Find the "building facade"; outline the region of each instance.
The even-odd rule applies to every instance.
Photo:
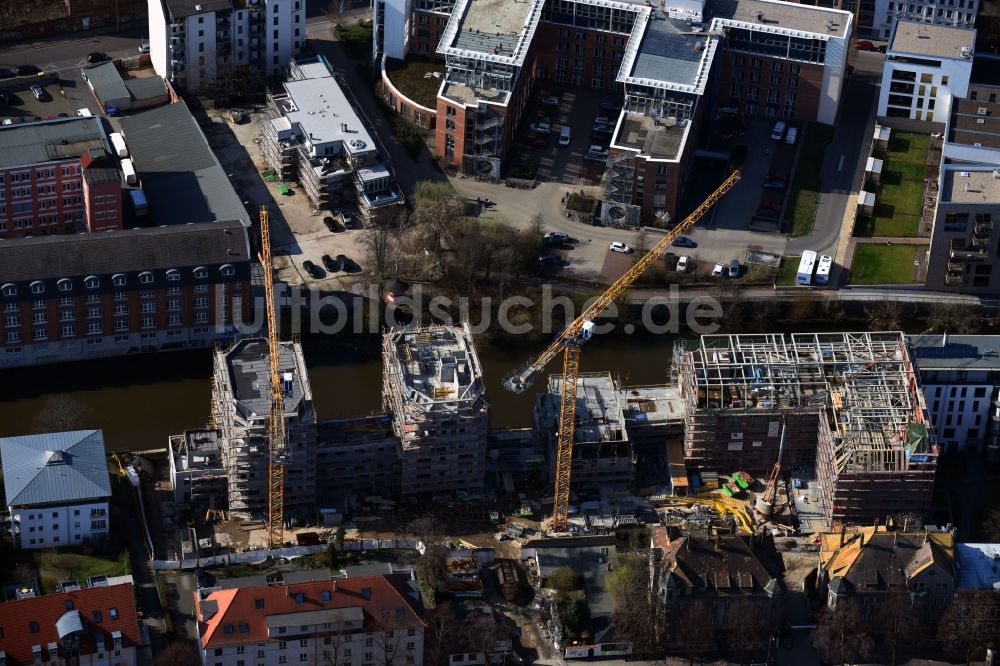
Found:
[[[870,20],[861,22],[866,35],[880,39],[889,39],[893,28],[897,20],[946,25],[970,28],[974,25],[978,12],[979,0],[874,0],[871,9]]]
[[[309,62],[292,62],[289,68],[289,80],[284,83],[282,93],[268,94],[268,117],[261,121],[261,149],[269,164],[283,179],[299,181],[314,207],[328,209],[355,202],[365,218],[403,203],[402,192],[384,163],[377,144],[338,82],[321,59]]]
[[[1000,403],[1000,338],[993,336],[965,335],[946,335],[908,336],[907,341],[911,348],[930,417],[942,448],[948,451],[985,451],[993,460],[1000,459],[1000,415],[997,410]]]
[[[31,123],[0,126],[0,239],[121,229],[123,225],[121,177],[100,118],[71,117]]]
[[[398,664],[408,666],[423,666],[424,629],[418,593],[411,589],[404,574],[384,575],[257,587],[211,588],[194,592],[199,648],[202,666],[269,666],[276,664],[359,666],[366,664]]]
[[[471,331],[466,327],[439,326],[389,331],[383,337],[383,404],[392,421],[394,433],[401,441],[401,496],[455,493],[477,494],[483,491],[489,416],[489,409],[483,385],[482,368],[473,345]]]
[[[131,582],[99,586],[63,585],[61,592],[40,596],[30,595],[0,604],[0,624],[5,630],[0,636],[0,662],[9,666],[25,664],[78,664],[82,666],[134,666],[145,661],[137,653],[142,643],[139,621],[134,599],[135,591]]]
[[[971,76],[976,33],[974,29],[962,28],[908,21],[898,21],[893,29],[887,52],[877,110],[879,117],[904,118],[940,123],[947,123],[951,113],[952,97],[966,97]]]
[[[317,470],[317,492],[319,499],[327,501],[323,506],[342,506],[341,500],[348,494],[363,497],[375,495],[387,498],[399,497],[401,478],[400,470],[401,446],[400,440],[394,433],[391,419],[384,415],[367,417],[322,421],[317,424],[316,464]]]
[[[206,91],[224,78],[237,76],[240,70],[249,70],[266,77],[278,74],[300,51],[305,39],[305,0],[249,0],[245,2],[230,0],[148,0],[150,54],[155,71],[179,89],[194,92]]]
[[[0,304],[3,310],[3,338],[0,347],[0,368],[113,356],[164,349],[205,346],[235,336],[238,322],[252,323],[250,296],[251,257],[247,231],[241,224],[223,222],[126,230],[68,236],[27,238],[0,242]]]
[[[111,493],[102,430],[84,430],[36,435],[29,435],[0,439],[0,460],[5,480],[6,504],[10,512],[11,528],[16,544],[25,549],[50,548],[105,542],[108,538],[108,503]]]

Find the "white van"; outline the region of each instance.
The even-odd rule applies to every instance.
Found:
[[[85,108],[84,108],[77,110],[77,115],[81,117],[92,117],[92,113],[89,109]]]
[[[559,146],[568,146],[570,142],[571,134],[571,130],[569,126],[563,126],[560,133],[559,142]]]
[[[121,162],[121,169],[126,183],[130,185],[136,184],[137,178],[132,161],[129,159],[123,159]]]
[[[119,133],[109,133],[109,138],[115,153],[118,158],[124,158],[128,157],[128,151],[123,136]]]

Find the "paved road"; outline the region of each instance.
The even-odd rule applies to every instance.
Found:
[[[881,71],[879,54],[856,54],[854,61],[856,69],[846,88],[838,116],[834,138],[827,152],[822,168],[823,189],[812,231],[806,236],[789,239],[786,251],[789,256],[810,249],[834,256],[838,245],[845,213],[860,185],[872,136]],[[879,70],[873,71],[875,64],[879,62]]]
[[[114,35],[102,35],[82,37],[78,39],[63,39],[51,42],[37,42],[17,45],[10,48],[0,49],[0,67],[12,67],[23,64],[33,64],[46,71],[60,72],[72,69],[78,69],[86,64],[85,55],[94,51],[103,52],[113,58],[131,57],[138,55],[137,47],[145,38],[145,30],[135,30]]]

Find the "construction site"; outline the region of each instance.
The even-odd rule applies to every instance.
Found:
[[[877,333],[828,333],[810,334],[716,335],[679,343],[675,349],[673,370],[685,404],[684,448],[686,468],[694,481],[711,474],[730,474],[739,468],[758,473],[792,468],[807,480],[815,480],[827,526],[866,523],[899,513],[927,514],[932,496],[938,450],[926,418],[926,406],[901,332]]]
[[[401,496],[463,493],[467,496],[481,496],[483,491],[489,414],[482,378],[482,369],[472,341],[472,335],[467,325],[462,327],[446,326],[393,330],[383,336],[383,405],[392,420],[393,431],[401,443]]]

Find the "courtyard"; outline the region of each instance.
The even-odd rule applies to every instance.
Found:
[[[873,218],[865,225],[866,235],[877,237],[919,237],[930,137],[926,135],[907,132],[893,132],[886,151],[875,150],[873,156],[883,160],[881,181],[874,191],[876,198]]]

